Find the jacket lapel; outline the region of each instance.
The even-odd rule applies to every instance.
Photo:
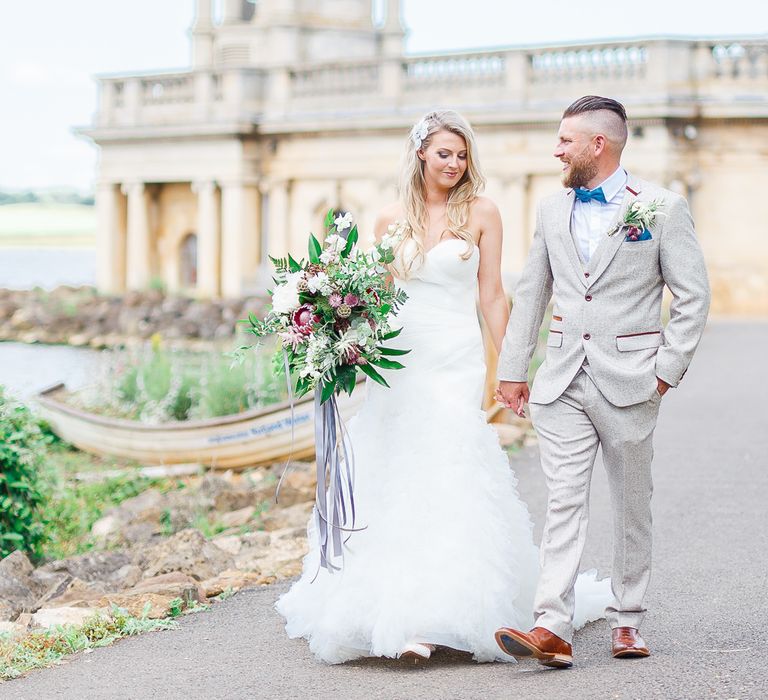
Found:
[[[622,231],[618,231],[611,236],[608,235],[608,231],[612,231],[623,219],[630,204],[637,198],[641,191],[640,186],[636,179],[628,175],[623,198],[619,211],[606,232],[603,239],[591,259],[588,267],[591,283],[594,284],[610,263],[624,241],[625,235]]]
[[[587,287],[587,280],[584,274],[584,267],[579,256],[571,231],[571,220],[575,197],[572,190],[570,189],[565,192],[565,196],[561,198],[562,208],[558,215],[558,227],[564,248],[577,276],[585,287]]]

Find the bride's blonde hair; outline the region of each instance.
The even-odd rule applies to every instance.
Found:
[[[446,211],[447,231],[451,236],[466,241],[467,247],[461,258],[467,260],[472,255],[475,241],[467,227],[471,203],[484,188],[486,181],[480,170],[474,133],[466,119],[453,110],[430,111],[412,129],[408,140],[402,168],[399,192],[405,216],[401,229],[401,239],[395,250],[395,259],[391,266],[391,271],[395,276],[405,279],[423,264],[425,257],[424,239],[428,229],[428,217],[426,207],[426,185],[424,173],[425,162],[419,157],[419,152],[427,149],[435,133],[444,130],[460,136],[465,142],[467,167],[461,179],[449,192]]]

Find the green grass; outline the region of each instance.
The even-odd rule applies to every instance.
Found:
[[[119,469],[132,466],[132,464],[113,459],[101,458],[80,451],[65,443],[60,442],[50,446],[46,460],[50,475],[51,496],[47,501],[43,513],[45,533],[44,537],[43,552],[46,558],[60,559],[90,551],[95,546],[90,533],[92,525],[110,509],[150,488],[157,488],[163,491],[175,490],[185,484],[176,479],[153,479],[131,474],[99,481],[81,481],[74,478],[77,473],[97,472],[106,469]]]
[[[92,385],[71,396],[72,402],[90,412],[154,424],[176,421],[203,419],[239,413],[247,409],[267,406],[286,399],[287,391],[281,365],[275,365],[270,354],[264,350],[244,352],[240,363],[228,353],[213,351],[205,353],[164,349],[158,336],[149,347],[115,350],[103,355],[106,369]]]
[[[82,625],[57,626],[47,630],[30,632],[21,637],[11,638],[7,635],[0,635],[0,679],[5,680],[16,678],[32,670],[52,665],[69,655],[86,650],[107,646],[119,639],[150,631],[174,629],[179,625],[170,618],[156,620],[145,617],[137,618],[114,606],[109,616],[95,614],[84,621]],[[196,609],[207,609],[206,605]]]
[[[47,238],[89,240],[95,240],[96,224],[95,207],[75,204],[44,203],[24,204],[11,204],[0,207],[0,243],[4,239],[32,239]]]

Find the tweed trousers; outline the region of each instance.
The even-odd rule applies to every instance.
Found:
[[[605,612],[611,628],[623,626],[639,628],[645,612],[643,603],[651,572],[652,525],[651,506],[652,486],[651,465],[653,453],[652,440],[661,400],[657,391],[650,400],[619,408],[605,399],[585,370],[581,368],[564,393],[556,400],[547,404],[530,403],[531,418],[538,434],[542,468],[546,478],[549,492],[546,521],[540,549],[541,570],[534,607],[535,625],[546,628],[570,643],[573,635],[574,589],[586,536],[591,478],[597,451],[601,446],[613,507],[613,535],[612,602]]]

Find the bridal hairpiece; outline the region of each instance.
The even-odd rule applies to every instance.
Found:
[[[411,131],[410,137],[414,144],[416,149],[420,149],[424,140],[427,136],[429,132],[429,121],[426,119],[422,119],[415,125]]]

